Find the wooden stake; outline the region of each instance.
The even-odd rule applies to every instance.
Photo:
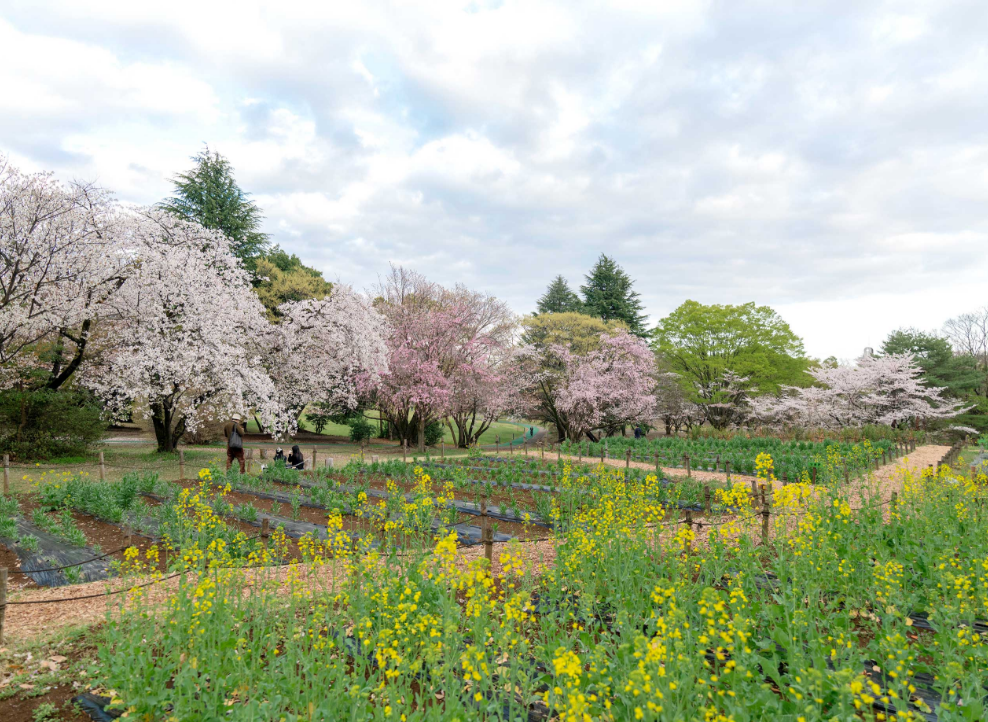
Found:
[[[691,477],[690,458],[688,454],[683,456],[684,461],[684,465],[686,472],[687,478]]]
[[[631,451],[630,447],[626,450],[626,469],[630,469]]]
[[[100,481],[105,483],[106,479],[105,463],[104,456],[104,452],[100,451],[99,454],[99,467]]]
[[[712,510],[711,495],[711,491],[709,485],[705,484],[704,487],[704,506],[705,512],[709,515]]]
[[[3,458],[3,492],[4,496],[9,496],[9,455],[4,453]]]
[[[180,476],[180,480],[185,480],[185,469],[184,450],[179,448],[179,456]]]
[[[769,532],[769,520],[770,512],[766,496],[765,487],[763,484],[762,489],[762,543],[767,545]]]
[[[0,645],[4,644],[4,626],[6,605],[8,570],[5,566],[0,569]]]
[[[811,470],[811,480],[813,484],[817,484],[817,467],[812,467]]]
[[[261,521],[261,534],[262,543],[267,547],[267,542],[269,535],[269,526],[270,522],[268,517],[264,517]]]
[[[488,561],[492,563],[493,553],[493,540],[489,524],[489,518],[487,512],[487,496],[485,494],[481,496],[480,507],[482,539],[485,550],[485,556]]]
[[[654,456],[655,456],[655,469],[657,473],[660,471],[660,456],[658,452],[656,452]]]
[[[402,454],[403,462],[407,462],[407,440],[403,440],[402,443]]]
[[[317,448],[314,446],[312,449],[312,459],[311,468],[314,472],[317,466]]]

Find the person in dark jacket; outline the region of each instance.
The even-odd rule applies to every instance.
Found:
[[[293,445],[291,453],[288,458],[288,464],[289,468],[293,468],[299,470],[304,470],[304,457],[298,445]]]
[[[634,435],[635,439],[641,439],[643,435],[643,434],[642,430],[640,426],[636,426],[634,431]]]
[[[224,426],[224,432],[227,442],[227,453],[226,470],[228,471],[234,458],[238,460],[241,474],[245,474],[245,459],[243,445],[245,430],[240,414],[233,414],[230,420]],[[233,433],[235,429],[240,439],[233,439]]]
[[[278,447],[274,456],[273,459],[274,462],[280,461],[284,464],[288,463],[286,457],[282,448]]]

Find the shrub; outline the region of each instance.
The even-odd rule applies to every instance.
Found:
[[[0,453],[8,453],[19,459],[45,459],[62,456],[76,456],[87,453],[104,435],[107,425],[102,408],[91,394],[81,391],[61,390],[55,391],[43,389],[30,391],[10,390],[0,392]]]
[[[350,429],[350,439],[353,443],[371,439],[374,433],[374,428],[362,414],[351,417],[348,421]]]
[[[443,440],[444,432],[443,424],[439,421],[433,421],[425,427],[425,444],[431,446],[437,445]]]

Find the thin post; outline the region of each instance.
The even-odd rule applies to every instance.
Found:
[[[485,550],[485,556],[489,562],[492,562],[493,554],[493,541],[491,533],[490,535],[489,519],[487,511],[487,495],[482,494],[480,504],[481,526],[481,536]]]
[[[260,535],[264,546],[267,546],[267,542],[269,535],[269,526],[270,522],[268,517],[263,517],[261,521],[261,531]]]
[[[685,523],[688,531],[692,532],[693,523],[692,510],[686,509],[684,511]],[[691,541],[688,536],[686,540],[685,552],[688,554],[691,550]]]
[[[660,472],[660,456],[658,452],[656,452],[654,456],[655,458],[655,468],[656,472]]]
[[[402,456],[403,462],[407,462],[407,440],[403,440],[402,443]]]
[[[757,509],[758,501],[758,491],[757,480],[752,477],[751,481],[752,506]]]
[[[99,467],[100,481],[105,483],[106,479],[105,463],[104,456],[104,452],[100,451],[99,454]]]
[[[709,485],[705,483],[704,488],[704,508],[705,512],[709,515],[712,510],[711,495],[711,491]]]
[[[7,583],[8,577],[8,570],[5,566],[0,569],[0,644],[4,644],[4,626],[6,606]]]
[[[583,448],[583,444],[584,443],[580,442],[577,444],[578,448],[578,462],[582,464]]]
[[[606,446],[602,446],[601,449],[601,459],[599,463],[604,464],[606,453]]]
[[[124,529],[125,533],[125,543],[128,548],[133,546],[133,533],[130,525],[126,525]]]
[[[626,450],[626,469],[630,469],[631,451],[630,447]]]
[[[686,472],[687,478],[691,477],[690,458],[688,454],[683,456],[684,461],[684,465]]]
[[[314,471],[317,467],[317,448],[314,446],[312,449],[312,460],[311,469]]]
[[[726,475],[726,479],[729,483],[731,480],[731,461],[727,460],[724,465]]]
[[[844,469],[844,473],[845,483],[849,483],[850,481],[850,473],[849,469],[845,464]]]
[[[765,485],[763,484],[761,489],[762,499],[762,543],[767,545],[769,532],[769,520],[770,512],[767,498]]]
[[[184,450],[179,448],[179,455],[180,477],[180,481],[186,479],[185,473],[185,469]]]
[[[812,467],[811,470],[811,480],[813,484],[817,484],[817,471],[818,473],[817,467]]]
[[[3,458],[3,492],[4,496],[9,496],[9,455],[4,453]]]

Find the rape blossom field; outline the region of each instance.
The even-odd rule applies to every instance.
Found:
[[[169,577],[163,597],[154,583],[120,596],[101,634],[99,688],[112,696],[111,706],[136,719],[355,720],[739,720],[984,719],[988,662],[988,522],[984,507],[988,477],[899,465],[894,498],[867,479],[852,485],[775,484],[771,456],[758,458],[759,498],[752,499],[749,481],[716,487],[709,507],[694,514],[673,489],[687,483],[600,466],[559,465],[554,484],[584,490],[582,504],[568,512],[557,501],[553,521],[535,543],[517,538],[495,545],[493,565],[448,527],[428,540],[414,513],[356,541],[345,529],[346,510],[331,512],[328,535],[303,537],[290,555],[285,537],[262,544],[215,532],[225,524],[188,490],[182,498],[193,522],[166,571],[158,547],[129,551],[121,572],[132,582]],[[424,492],[435,483],[419,466],[410,485]]]

